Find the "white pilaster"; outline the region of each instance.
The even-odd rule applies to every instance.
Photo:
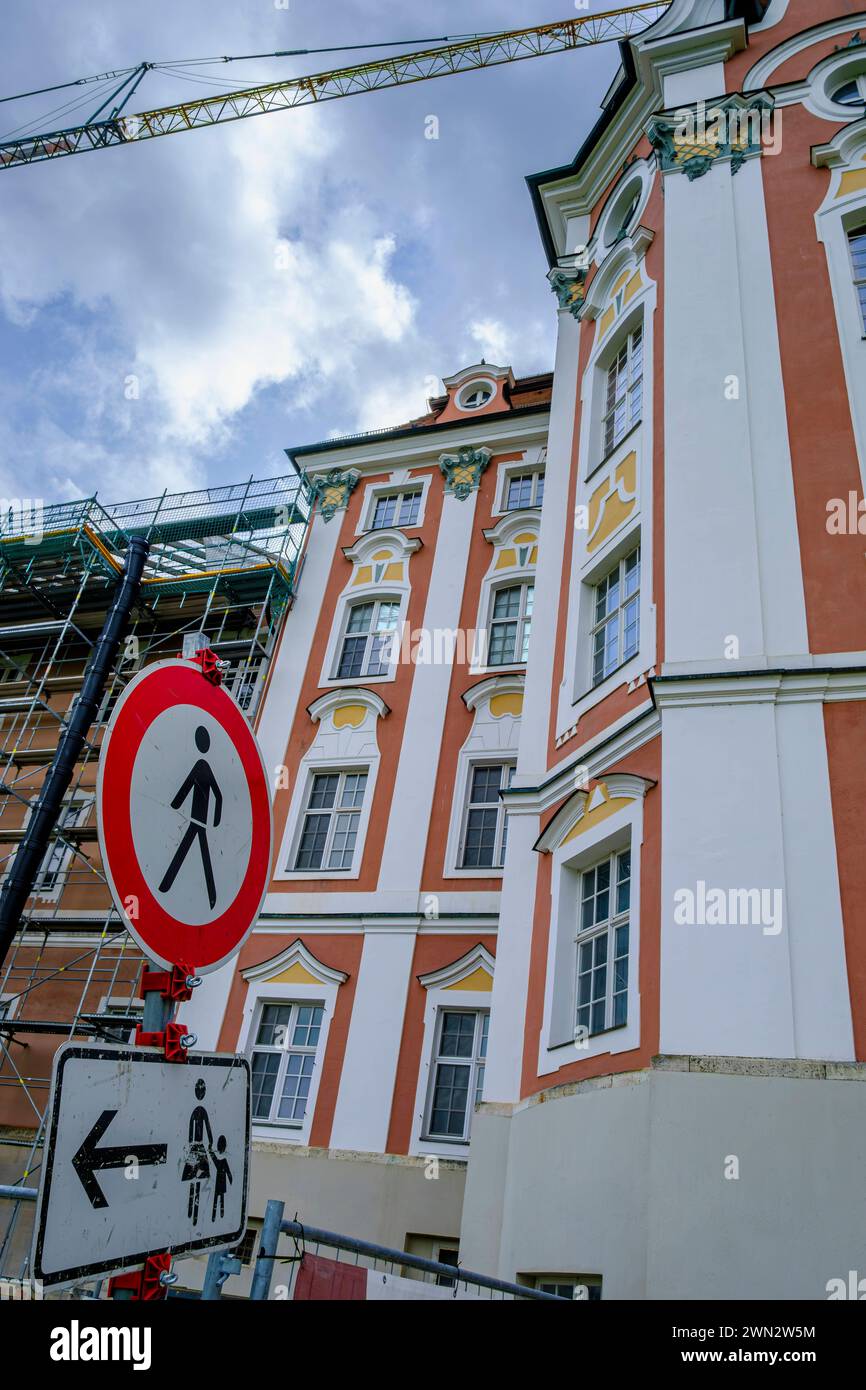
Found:
[[[538,834],[537,814],[510,814],[497,943],[497,955],[492,997],[490,1031],[483,1097],[485,1101],[515,1102],[519,1099],[520,1091],[529,971],[538,866],[538,856],[532,848]]]
[[[330,1147],[378,1153],[385,1153],[415,938],[415,930],[391,929],[378,930],[369,926],[365,932],[364,945],[356,988],[330,1143]]]
[[[443,729],[453,668],[449,661],[431,661],[415,665],[408,710],[378,882],[380,892],[390,895],[420,892]],[[445,493],[423,624],[431,638],[436,630],[454,631],[458,628],[478,492],[473,492],[464,501]]]

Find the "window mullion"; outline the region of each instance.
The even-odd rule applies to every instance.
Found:
[[[279,1118],[278,1114],[288,1062],[288,1048],[286,1044],[293,1028],[293,1021],[295,1013],[295,1005],[290,1005],[285,1029],[283,1045],[279,1049],[280,1059],[271,1102],[271,1108],[268,1119],[275,1120]]]
[[[345,781],[345,774],[341,772],[338,776],[338,780],[333,804],[330,810],[328,827],[322,856],[321,869],[328,869],[330,865],[330,859],[336,825],[337,809],[340,803]]]

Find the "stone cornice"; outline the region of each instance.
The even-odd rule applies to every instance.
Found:
[[[723,705],[739,703],[824,703],[866,699],[866,667],[762,671],[696,674],[688,676],[664,675],[653,677],[649,682],[657,708],[702,705]]]

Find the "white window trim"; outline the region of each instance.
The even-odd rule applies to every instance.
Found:
[[[464,829],[468,807],[467,800],[473,768],[477,765],[488,765],[497,763],[517,764],[517,749],[492,749],[485,751],[473,745],[471,749],[464,747],[458,756],[458,764],[443,874],[443,878],[470,879],[501,878],[505,867],[461,867],[460,862]]]
[[[587,250],[587,259],[600,268],[604,262],[622,243],[607,245],[607,236],[615,209],[619,218],[620,214],[618,210],[621,201],[625,210],[625,193],[628,188],[629,197],[633,191],[638,194],[638,200],[630,219],[630,229],[627,236],[632,236],[636,230],[651,193],[656,174],[655,158],[651,156],[637,161],[625,172],[609,195],[599,218],[592,238]]]
[[[612,559],[603,572],[597,575],[593,583],[588,583],[590,611],[587,635],[588,655],[588,685],[594,690],[611,680],[638,658],[640,653],[640,618],[643,595],[640,580],[642,576],[640,549],[640,534],[638,530],[636,544],[629,547]],[[615,612],[618,616],[618,646],[623,648],[625,631],[622,615],[626,603],[634,598],[635,594],[625,596],[622,581],[624,575],[623,564],[636,550],[638,554],[638,582],[636,596],[638,600],[638,647],[633,655],[619,662],[609,673],[596,683],[595,678],[595,637],[600,627],[609,623]],[[618,571],[620,586],[620,602],[617,609],[608,613],[602,621],[596,619],[596,597],[599,586],[614,570]]]
[[[534,508],[507,512],[494,528],[485,532],[485,538],[494,546],[490,564],[481,584],[476,621],[476,637],[471,654],[472,659],[468,674],[473,678],[510,672],[525,673],[527,662],[516,661],[502,665],[490,665],[487,660],[491,635],[490,625],[496,591],[519,584],[530,584],[536,586],[538,563],[522,567],[515,565],[505,569],[496,569],[497,560],[503,549],[514,545],[513,537],[525,531],[534,533],[534,540],[529,549],[538,551],[541,509]],[[482,653],[486,659],[483,664],[478,660]]]
[[[496,400],[499,384],[491,376],[482,375],[472,376],[468,381],[461,383],[452,396],[453,403],[458,410],[468,415],[477,414]],[[490,393],[487,399],[479,404],[472,406],[464,403],[467,397],[479,388],[489,388]]]
[[[459,1160],[468,1158],[471,1136],[470,1124],[470,1140],[449,1142],[423,1138],[424,1129],[433,1076],[433,1051],[439,1012],[445,1009],[456,1011],[490,1011],[492,996],[490,991],[462,991],[436,986],[427,988],[421,1056],[409,1148],[409,1154],[416,1156],[430,1155]]]
[[[832,175],[824,201],[814,216],[818,239],[824,244],[847,390],[848,399],[860,470],[861,486],[866,492],[866,343],[848,240],[848,232],[859,225],[866,226],[866,190],[858,189],[838,198],[842,176],[852,168],[862,168],[860,161],[866,153],[866,125],[859,133],[846,141],[842,131],[832,143],[845,161],[831,160]]]
[[[611,326],[593,354],[585,372],[587,421],[582,419],[581,437],[582,461],[579,477],[591,493],[603,471],[625,446],[631,445],[640,432],[648,407],[647,387],[650,383],[646,367],[648,342],[644,286],[644,291],[638,293]],[[609,450],[605,450],[604,438],[607,409],[607,390],[610,365],[640,324],[642,331],[641,411],[638,421],[627,426],[625,433]],[[584,438],[583,425],[588,425],[586,440],[586,452],[583,453]]]
[[[563,677],[559,692],[555,737],[561,740],[582,716],[620,686],[629,684],[656,665],[656,608],[652,599],[654,584],[653,511],[653,367],[656,285],[648,280],[644,260],[638,263],[645,284],[634,298],[622,323],[630,323],[632,313],[642,312],[644,337],[643,406],[641,422],[626,435],[604,465],[612,477],[621,460],[634,451],[636,455],[636,506],[628,517],[595,553],[587,554],[587,531],[573,529],[570,590],[571,598],[567,611]],[[597,686],[592,687],[588,616],[591,600],[588,590],[615,557],[639,542],[641,550],[641,592],[639,645],[637,654]],[[596,344],[581,380],[581,417],[576,504],[586,506],[605,473],[601,467],[586,475],[593,434],[593,393],[599,358],[620,326],[614,325],[601,343]]]
[[[379,760],[378,754],[357,758],[305,759],[299,768],[294,790],[278,865],[279,870],[273,876],[281,881],[297,882],[332,879],[339,883],[359,878],[375,789]],[[367,772],[367,781],[351,865],[349,869],[296,870],[292,867],[295,862],[314,776],[321,773],[342,772]]]
[[[528,473],[546,472],[547,460],[547,445],[542,445],[527,451],[521,459],[504,462],[498,465],[496,496],[496,504],[492,514],[498,517],[505,516],[509,517],[518,515],[522,511],[526,512],[528,517],[537,516],[541,509],[537,507],[518,509],[508,509],[507,504],[509,485],[512,478]]]
[[[863,109],[834,100],[831,93],[857,77],[862,77],[866,72],[865,56],[862,47],[856,46],[852,48],[842,47],[839,51],[826,56],[815,65],[803,85],[802,101],[805,108],[818,117],[826,120],[850,122],[857,119],[864,114]],[[847,29],[855,27],[852,22],[856,16],[850,15],[845,22],[840,16],[839,24],[845,23]],[[832,36],[832,31],[829,27],[819,37],[824,38]],[[818,36],[806,31],[814,43]]]
[[[266,1004],[319,1004],[324,1010],[312,1079],[304,1118],[300,1125],[287,1122],[265,1122],[253,1119],[251,1123],[251,1140],[281,1141],[293,1145],[307,1145],[316,1109],[319,1088],[327,1046],[330,1025],[336,1005],[339,983],[291,984],[275,984],[262,981],[249,983],[238,1044],[238,1051],[251,1059],[254,1048],[260,1007]],[[278,973],[278,963],[271,962],[274,972]]]
[[[364,590],[364,596],[348,599],[343,606],[331,670],[333,674],[338,670],[346,637],[365,634],[348,634],[348,626],[352,610],[356,607],[367,604],[397,603],[398,607],[397,621],[393,630],[395,643],[399,645],[402,624],[405,620],[404,596],[396,590],[392,593],[381,588],[374,592]],[[387,672],[377,675],[358,674],[340,677],[332,674],[327,682],[329,686],[356,686],[360,684],[387,682],[395,680],[397,663],[396,654],[393,650]],[[370,640],[375,634],[372,628],[367,635],[368,649]]]
[[[381,528],[373,529],[372,524],[377,502],[382,498],[409,491],[420,491],[420,499],[418,519],[406,530],[416,531],[424,526],[426,507],[432,474],[409,476],[409,469],[396,471],[387,482],[366,484],[360,520],[355,532],[356,536],[367,535],[376,535],[387,529],[403,529],[395,522],[391,528]]]
[[[398,529],[385,528],[365,533],[357,544],[345,553],[352,563],[352,569],[345,587],[337,600],[327,646],[318,682],[320,689],[386,684],[395,680],[399,663],[400,636],[407,618],[411,587],[408,576],[410,557],[422,544],[418,538],[407,539]],[[393,660],[389,671],[385,675],[364,677],[336,677],[333,673],[337,670],[348,618],[348,607],[372,601],[396,601],[400,605],[395,632],[397,636]],[[393,561],[403,563],[405,577],[402,582],[387,581],[358,585],[354,583],[358,566],[373,563],[372,557],[380,546],[391,545],[396,551]]]
[[[508,671],[515,668],[525,669],[527,662],[521,658],[504,662],[490,662],[489,658],[494,636],[494,625],[501,626],[505,624],[516,623],[517,627],[514,651],[522,652],[526,637],[526,625],[528,620],[531,628],[533,613],[527,614],[528,590],[532,587],[534,600],[535,572],[530,573],[524,572],[517,573],[506,579],[499,579],[489,587],[489,609],[485,626],[487,655],[488,659],[485,669],[491,672],[500,671]],[[495,603],[500,592],[519,587],[520,593],[518,613],[514,616],[494,618]]]
[[[592,567],[581,577],[578,601],[573,607],[577,636],[574,664],[568,678],[576,697],[568,712],[568,727],[576,722],[587,711],[623,684],[629,684],[655,663],[655,609],[650,599],[649,579],[644,568],[645,560],[643,530],[639,520],[633,523],[631,519],[607,544],[598,560],[594,557]],[[614,670],[597,685],[592,685],[593,662],[592,639],[595,589],[606,573],[637,546],[641,549],[641,564],[639,618],[639,636],[637,652]]]
[[[640,793],[630,803],[568,843],[553,850],[550,930],[546,971],[544,1009],[538,1056],[538,1076],[545,1076],[573,1063],[608,1054],[614,1055],[637,1048],[640,1042],[640,1001],[639,986],[641,860],[643,838],[643,797]],[[593,865],[612,851],[631,847],[631,898],[629,916],[628,1011],[627,1023],[590,1037],[586,1046],[550,1042],[555,990],[568,989],[574,1004],[576,972],[574,939],[576,934],[579,878],[580,871]],[[560,941],[571,942],[573,950],[564,953],[569,963],[569,978],[563,981],[556,975]],[[617,795],[617,777],[605,778],[610,796]],[[638,779],[618,779],[630,782]]]
[[[599,368],[601,378],[600,427],[598,441],[599,458],[595,463],[589,458],[588,465],[591,474],[602,467],[620,447],[639,427],[643,419],[645,382],[643,353],[644,345],[643,316],[628,314],[628,328],[619,332],[606,351],[607,360],[605,366]],[[624,430],[620,438],[614,441],[608,449],[606,445],[607,422],[616,412],[616,401],[613,407],[608,408],[608,393],[612,368],[622,352],[626,348],[626,384],[623,398],[626,417]],[[641,371],[635,383],[630,380],[631,365],[633,358],[633,340],[640,328]],[[641,405],[637,420],[629,423],[631,396],[638,381],[640,385]]]

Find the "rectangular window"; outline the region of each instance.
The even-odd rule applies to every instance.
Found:
[[[428,1137],[466,1142],[469,1137],[472,1109],[481,1100],[488,1036],[489,1012],[442,1010],[438,1016],[427,1130]]]
[[[421,489],[413,490],[376,498],[370,529],[380,529],[388,527],[411,527],[417,524],[420,509]]]
[[[499,794],[501,789],[510,786],[515,769],[513,764],[496,763],[492,764],[475,764],[470,769],[460,864],[461,868],[501,868],[504,863],[507,837],[507,813]]]
[[[640,552],[638,547],[619,562],[594,589],[592,640],[592,685],[597,685],[626,661],[637,653],[639,645],[639,610]]]
[[[76,828],[86,821],[91,804],[89,799],[78,799],[66,804],[62,809],[55,826],[53,833],[56,837],[47,849],[35,881],[34,891],[43,894],[55,893],[62,885],[74,851],[59,837],[63,831]]]
[[[627,1023],[630,885],[630,850],[624,850],[609,857],[581,874],[579,916],[577,935],[576,1025],[590,1036]]]
[[[602,1283],[601,1277],[597,1275],[539,1275],[534,1278],[534,1287],[540,1291],[573,1301],[576,1297],[586,1301],[601,1301]]]
[[[506,495],[506,510],[512,510],[531,507],[538,507],[542,505],[544,489],[544,471],[541,470],[509,476]]]
[[[861,228],[849,232],[848,236],[853,272],[853,280],[858,296],[862,332],[866,337],[866,228]]]
[[[295,870],[351,869],[368,775],[366,771],[316,773],[313,777],[294,866]]]
[[[244,1235],[239,1243],[231,1249],[231,1255],[239,1260],[244,1267],[250,1265],[255,1251],[259,1228],[252,1226],[246,1228]]]
[[[252,1116],[254,1120],[300,1126],[304,1118],[315,1065],[324,1012],[323,1005],[292,1003],[288,1004],[266,1004],[262,1007],[251,1057],[252,1089]]]
[[[491,611],[488,654],[488,666],[512,665],[527,662],[534,596],[534,586],[531,582],[499,588],[494,592]]]
[[[384,600],[355,604],[350,607],[336,674],[337,679],[378,676],[388,674],[394,638],[401,605],[396,601]]]
[[[633,426],[640,420],[642,403],[642,325],[639,325],[626,339],[607,371],[605,403],[605,413],[603,423],[603,453],[606,457]]]

